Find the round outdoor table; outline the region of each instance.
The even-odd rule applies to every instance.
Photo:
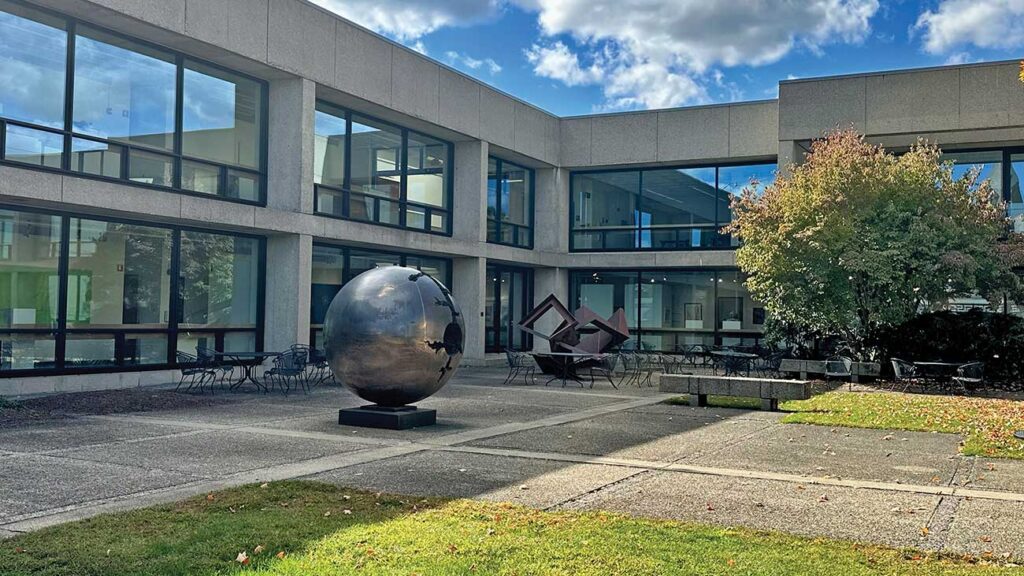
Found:
[[[918,374],[924,381],[933,383],[941,387],[947,387],[952,382],[952,378],[956,375],[956,370],[964,364],[960,363],[939,362],[913,362]]]
[[[262,365],[263,361],[267,358],[279,356],[279,352],[217,352],[213,356],[223,358],[239,365],[243,368],[243,375],[228,388],[231,390],[236,390],[247,382],[250,382],[265,393],[268,391],[267,387],[261,382],[255,378],[254,371],[256,366]]]
[[[557,371],[556,375],[545,382],[545,386],[552,381],[557,380],[561,380],[563,389],[570,379],[580,384],[581,388],[585,385],[576,373],[575,368],[579,362],[589,359],[599,360],[605,357],[605,354],[570,353],[551,352],[546,353],[530,353],[542,368],[544,368],[543,361],[550,360],[551,364]]]
[[[750,363],[758,358],[757,354],[725,350],[723,351],[713,351],[710,353],[713,357],[725,360],[722,364],[725,376],[736,375],[740,374],[740,365],[744,366],[748,377],[750,373]]]

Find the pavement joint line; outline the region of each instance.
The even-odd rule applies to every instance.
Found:
[[[692,461],[696,459],[721,453],[723,451],[764,433],[767,429],[779,426],[786,426],[780,422],[767,422],[765,425],[732,441],[728,441],[715,449],[710,451],[702,452],[698,451],[674,460],[671,462],[676,463],[686,461]],[[746,421],[756,421],[753,418]]]
[[[178,432],[153,436],[134,438],[128,438],[106,442],[100,442],[70,447],[50,449],[34,452],[19,452],[14,454],[18,456],[34,456],[38,455],[47,456],[63,456],[65,452],[108,446],[128,445],[147,441],[198,435],[210,432],[206,430],[191,429],[187,429]]]
[[[498,387],[483,386],[471,384],[460,384],[450,383],[448,387],[480,389],[492,389],[503,392],[516,392],[520,391],[537,392],[552,394],[567,395],[565,394],[580,396],[621,399],[636,398],[641,398],[647,396],[637,396],[630,394],[618,394],[607,392],[585,392],[567,389],[546,387],[538,385],[536,386]]]
[[[571,503],[585,499],[590,496],[604,490],[629,481],[633,481],[638,478],[653,472],[649,470],[636,470],[636,471],[620,479],[603,484],[597,487],[574,495],[542,509],[546,511],[553,510],[563,507]]]
[[[675,462],[662,462],[599,456],[523,451],[511,449],[487,448],[471,446],[434,446],[434,450],[557,461],[570,463],[604,465],[644,469],[655,471],[674,472],[792,483],[829,486],[963,498],[968,498],[1016,502],[1024,502],[1024,493],[967,489],[961,487],[920,485],[862,480],[805,476],[794,474],[688,465]]]

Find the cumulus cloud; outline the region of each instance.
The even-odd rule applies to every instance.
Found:
[[[914,29],[923,34],[923,46],[926,52],[933,54],[944,54],[953,49],[971,45],[981,48],[994,49],[1014,49],[1024,46],[1024,0],[941,0],[935,10],[927,10],[920,15]]]
[[[522,0],[522,6],[536,10],[541,28],[548,40],[535,43],[526,54],[537,75],[562,81],[569,86],[588,84],[602,85],[607,101],[605,106],[615,108],[666,107],[706,101],[709,86],[731,99],[740,96],[736,85],[726,81],[720,68],[774,63],[798,47],[818,52],[831,43],[855,43],[863,41],[871,32],[870,21],[879,8],[878,0],[832,0],[725,2],[690,0]],[[575,39],[576,53],[557,37],[564,34]]]
[[[477,59],[467,54],[460,53],[456,51],[447,51],[444,56],[445,63],[458,68],[467,68],[473,71],[486,71],[491,75],[495,75],[501,72],[502,68],[494,59],[490,58]]]
[[[350,20],[377,32],[408,43],[443,27],[472,24],[496,15],[502,4],[501,0],[433,0],[426,2],[403,0],[312,0],[316,3]]]

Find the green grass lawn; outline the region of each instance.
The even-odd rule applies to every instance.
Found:
[[[605,513],[544,512],[509,504],[396,497],[348,490],[313,482],[293,481],[228,490],[174,504],[103,516],[0,541],[0,572],[6,575],[192,575],[253,573],[295,575],[362,574],[484,575],[735,574],[906,575],[1015,574],[1013,566],[993,564],[981,559],[958,559],[849,543],[663,521],[633,519]],[[246,565],[237,561],[242,551],[249,557]]]
[[[953,433],[963,435],[964,441],[960,451],[966,455],[1024,459],[1024,441],[1014,438],[1014,430],[1024,430],[1024,402],[1008,400],[970,397],[942,396],[881,392],[877,393],[853,393],[835,391],[814,396],[810,400],[782,402],[779,409],[788,413],[783,419],[783,423],[793,423],[864,428]],[[711,396],[708,404],[730,408],[759,409],[760,403],[755,399]],[[687,405],[687,397],[671,398],[665,403]]]

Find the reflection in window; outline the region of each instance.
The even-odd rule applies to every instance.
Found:
[[[532,246],[533,240],[532,226],[533,222],[533,171],[506,161],[491,157],[488,164],[488,242],[528,248]]]
[[[257,322],[258,244],[257,239],[216,234],[183,231],[181,235],[180,278],[181,324],[189,328],[254,328]]]
[[[262,97],[261,86],[254,81],[192,61],[186,61],[183,82],[183,118],[182,153],[187,156],[258,170],[261,166],[260,144]]]
[[[314,179],[315,184],[342,188],[345,184],[345,151],[348,126],[343,113],[334,109],[323,103],[318,103],[315,115]]]
[[[61,168],[63,155],[63,136],[52,132],[7,124],[4,152],[4,158],[10,161],[37,166],[57,169]]]
[[[719,192],[715,186],[715,168],[655,170],[644,171],[642,176],[641,227],[640,248],[668,249],[708,247],[712,245],[715,232],[716,211],[728,205],[728,196]]]
[[[52,328],[57,323],[59,288],[58,278],[60,246],[60,217],[24,212],[0,210],[0,236],[3,257],[0,261],[0,328],[31,329],[35,328],[46,329]]]
[[[1024,200],[1021,193],[1021,182],[1024,177],[1024,155],[1020,154],[1013,154],[1011,157],[1011,163],[1010,180],[1008,184],[1009,197],[1008,210],[1008,215],[1012,222],[1013,232],[1024,232]]]
[[[407,201],[414,202],[447,209],[447,173],[445,169],[448,157],[447,144],[422,135],[410,134],[408,138],[407,155],[408,160],[407,173]],[[423,228],[423,223],[419,225],[409,224],[411,228]]]
[[[71,170],[82,173],[111,178],[120,178],[122,162],[124,157],[123,147],[109,143],[78,138],[72,138],[72,147]]]
[[[0,117],[16,120],[53,128],[64,128],[64,103],[67,45],[67,35],[63,21],[15,3],[0,0]]]
[[[953,177],[958,179],[964,177],[972,170],[978,170],[978,182],[988,181],[1000,198],[1002,194],[1002,151],[983,151],[981,152],[951,152],[942,154],[942,161],[953,162]]]
[[[173,55],[114,36],[82,27],[76,37],[74,82],[73,127],[76,132],[102,138],[167,150],[173,149],[175,125],[176,64]]]
[[[631,249],[636,247],[639,216],[637,209],[640,191],[640,172],[636,171],[578,174],[573,176],[572,184],[574,204],[573,240],[575,249],[602,250]]]

